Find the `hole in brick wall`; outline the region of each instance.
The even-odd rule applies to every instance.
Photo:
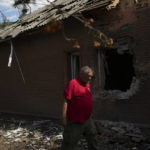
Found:
[[[125,51],[122,53],[118,53],[117,49],[110,49],[112,50],[107,50],[105,53],[105,64],[106,62],[105,69],[105,90],[114,90],[127,91],[129,89],[132,82],[132,80],[135,75],[134,67],[133,66],[133,56],[130,52],[129,54],[129,50]]]

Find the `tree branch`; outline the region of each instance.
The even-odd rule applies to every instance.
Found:
[[[107,44],[107,46],[111,44],[113,43],[111,42],[113,42],[111,38],[109,38],[103,33],[99,30],[93,27],[90,23],[90,21],[89,23],[85,17],[84,19],[84,16],[80,14],[80,16],[78,15],[73,15],[74,18],[78,20],[82,23],[88,28],[93,31],[94,31],[94,37],[95,35],[97,39],[98,37],[99,42],[103,45]]]

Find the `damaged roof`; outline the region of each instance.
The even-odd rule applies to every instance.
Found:
[[[76,14],[81,13],[84,11],[86,11],[101,7],[107,7],[107,9],[113,8],[116,4],[116,0],[54,0],[56,1],[52,2],[48,5],[37,10],[30,14],[25,16],[15,23],[11,25],[6,27],[2,30],[0,30],[0,41],[1,41],[9,39],[14,38],[20,34],[26,31],[30,30],[34,28],[35,29],[41,26],[43,26],[55,20],[56,21],[68,18],[70,16]]]

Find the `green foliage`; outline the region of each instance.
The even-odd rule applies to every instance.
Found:
[[[29,4],[30,2],[35,3],[36,0],[14,0],[14,5],[12,6],[24,5],[25,4]]]
[[[37,1],[35,0],[14,0],[14,2],[13,6],[17,8],[18,8],[18,9],[20,12],[20,18],[25,15],[30,11],[31,14],[31,9],[29,5],[27,4],[31,3],[35,3]]]
[[[2,29],[7,26],[13,24],[13,22],[11,22],[7,21],[7,22],[0,23],[0,29]]]

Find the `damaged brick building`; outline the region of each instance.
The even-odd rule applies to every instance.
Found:
[[[58,0],[53,3],[26,16],[17,22],[1,31],[0,32],[0,69],[1,73],[0,86],[0,112],[6,112],[39,115],[60,118],[61,106],[63,99],[62,95],[64,87],[69,80],[77,75],[80,67],[84,65],[88,65],[92,67],[95,72],[95,76],[92,82],[92,87],[94,103],[94,117],[97,119],[119,121],[124,121],[145,124],[150,124],[149,116],[150,114],[150,103],[149,99],[150,95],[149,91],[150,87],[150,51],[149,53],[150,41],[149,35],[150,33],[150,0],[144,0],[139,1],[133,0],[103,0],[65,1]],[[91,30],[77,18],[82,14],[83,19],[93,19],[92,27],[101,31],[113,39],[113,45],[109,47],[99,45],[97,46],[93,45],[95,38]],[[9,69],[7,66],[10,49],[14,49],[13,56],[12,65]],[[111,8],[116,7],[115,10]]]
[[[101,20],[97,25],[110,36],[114,39],[114,45],[112,49],[102,49],[101,52],[102,61],[100,65],[103,63],[104,68],[101,74],[102,80],[102,84],[101,82],[102,88],[106,90],[99,95],[102,95],[98,110],[102,110],[102,113],[96,113],[97,115],[105,118],[106,119],[121,120],[149,124],[149,106],[150,108],[149,99],[149,91],[150,81],[149,74],[150,68],[149,55],[149,46],[150,24],[149,19],[150,15],[149,11],[150,11],[149,7],[150,1],[146,0],[140,1],[135,5],[134,1],[126,1],[120,1],[120,4],[117,9],[113,9],[112,11],[108,12],[98,12],[94,13],[94,16]],[[110,101],[113,96],[115,100]],[[99,15],[103,13],[105,15]]]

